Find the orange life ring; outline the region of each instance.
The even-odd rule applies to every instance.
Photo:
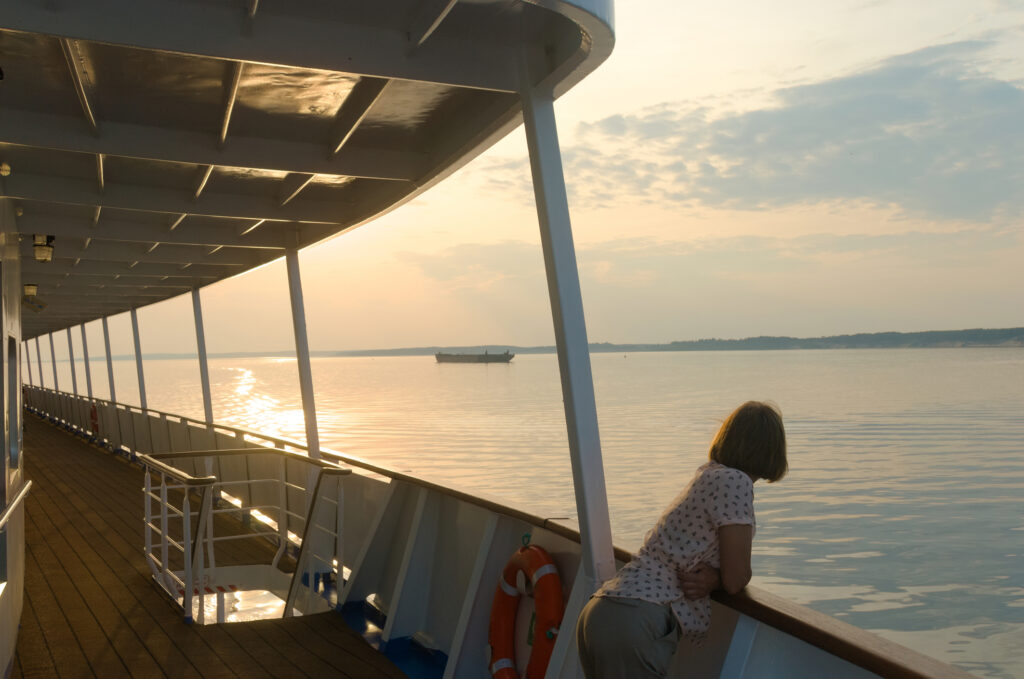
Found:
[[[495,679],[519,679],[515,666],[515,625],[520,595],[516,587],[517,572],[522,571],[533,584],[536,613],[534,625],[533,645],[524,679],[542,679],[550,659],[563,615],[562,585],[555,565],[549,554],[542,548],[531,545],[520,548],[514,553],[506,565],[495,592],[491,611],[489,641],[491,649],[490,672]]]

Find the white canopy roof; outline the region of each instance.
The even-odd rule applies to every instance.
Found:
[[[0,160],[11,172],[0,180],[0,196],[13,200],[21,243],[22,282],[37,284],[41,311],[22,313],[25,339],[172,297],[276,259],[289,247],[304,247],[359,225],[407,200],[475,157],[521,122],[520,65],[528,62],[531,84],[563,93],[606,58],[612,46],[610,1],[528,2],[509,0],[0,0]],[[54,236],[52,262],[37,262],[33,256],[33,235]]]

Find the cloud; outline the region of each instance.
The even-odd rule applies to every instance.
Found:
[[[746,279],[774,273],[796,274],[811,271],[840,257],[848,261],[884,259],[889,262],[924,263],[933,268],[973,264],[993,254],[1021,248],[1024,237],[1017,231],[977,228],[946,232],[907,232],[887,234],[845,234],[819,233],[788,238],[768,236],[715,237],[681,241],[666,241],[648,238],[627,238],[578,246],[578,256],[581,278],[594,284],[638,288],[665,286],[680,277],[723,280]],[[432,254],[406,253],[402,260],[418,268],[424,276],[453,288],[480,291],[496,288],[544,285],[542,249],[536,244],[516,241],[496,244],[463,243]]]
[[[406,252],[399,256],[402,261],[415,267],[427,278],[454,287],[486,288],[501,282],[515,282],[543,275],[543,261],[540,249],[535,245],[519,241],[491,244],[465,243],[430,253]]]
[[[563,156],[571,195],[578,206],[609,207],[625,202],[690,204],[733,209],[754,209],[848,201],[895,206],[910,215],[935,220],[989,220],[1001,215],[1015,218],[1024,211],[1024,88],[986,74],[980,68],[993,41],[977,40],[936,46],[889,58],[866,70],[818,82],[773,91],[769,108],[730,113],[685,102],[667,103],[631,114],[618,114],[580,125],[576,143],[565,148]],[[524,180],[523,163],[509,163],[487,170],[514,174]]]

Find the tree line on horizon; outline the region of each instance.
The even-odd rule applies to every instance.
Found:
[[[941,331],[864,333],[807,338],[780,336],[762,336],[739,339],[726,339],[712,338],[661,343],[634,343],[626,344],[603,342],[589,344],[591,353],[618,353],[664,351],[779,350],[886,348],[960,348],[983,347],[1024,347],[1024,327],[997,329],[974,329]],[[356,350],[323,350],[310,352],[312,356],[321,357],[344,356],[350,357],[369,356],[409,356],[432,355],[438,351],[458,353],[502,353],[507,350],[518,354],[542,354],[555,352],[555,346],[475,345],[471,346],[441,346]],[[294,357],[294,350],[209,353],[210,358],[273,357]],[[166,359],[189,358],[196,354],[144,353],[146,359]],[[113,360],[133,360],[133,355],[114,355]]]

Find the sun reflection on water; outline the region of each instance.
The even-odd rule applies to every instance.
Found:
[[[228,414],[222,420],[272,436],[305,441],[304,412],[300,405],[292,403],[284,403],[270,394],[268,389],[262,386],[253,369],[243,368],[231,368],[234,378],[230,388],[232,398],[228,400]],[[273,363],[293,361],[295,359],[268,359]]]

